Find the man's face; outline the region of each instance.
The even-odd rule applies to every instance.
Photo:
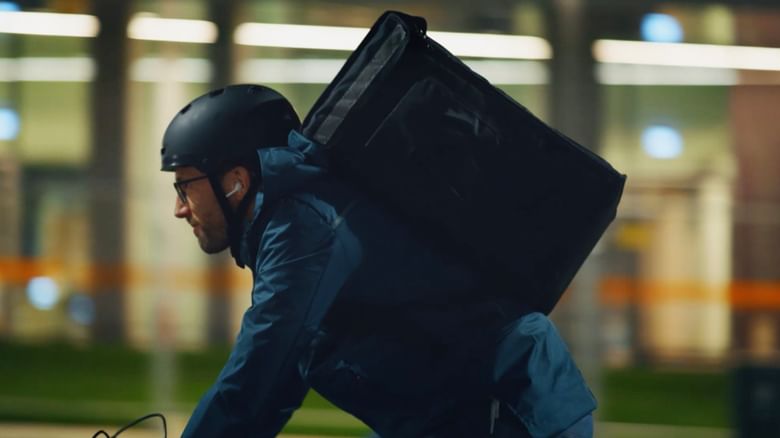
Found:
[[[226,221],[207,177],[183,184],[180,188],[187,201],[182,201],[179,196],[176,197],[175,216],[186,220],[193,227],[193,231],[203,251],[210,254],[217,253],[227,248],[229,244],[226,227]],[[175,170],[176,181],[183,181],[206,175],[193,167],[180,167]]]

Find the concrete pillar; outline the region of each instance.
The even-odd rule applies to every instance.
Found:
[[[217,344],[224,344],[235,337],[230,323],[231,313],[231,280],[228,269],[235,269],[229,250],[208,257],[208,272],[206,277],[208,298],[207,315],[207,342]],[[233,32],[237,23],[237,15],[241,0],[209,0],[209,17],[216,23],[218,30],[217,40],[209,49],[209,56],[212,66],[212,76],[210,84],[210,90],[235,83],[236,50],[233,41]]]
[[[553,58],[550,62],[550,119],[546,121],[553,127],[583,145],[597,151],[599,138],[600,108],[591,52],[592,34],[588,17],[590,8],[588,2],[581,0],[555,0],[550,2],[547,11],[548,25],[548,37],[553,49]],[[583,265],[564,298],[553,313],[553,317],[594,394],[598,398],[600,393],[601,345],[600,339],[601,333],[597,287],[602,264],[597,249]]]
[[[780,106],[780,86],[764,86],[752,85],[734,87],[731,96],[731,117],[738,168],[735,196],[735,220],[733,240],[733,275],[732,300],[735,305],[733,312],[733,342],[736,350],[764,354],[766,349],[780,354],[780,342],[777,337],[769,338],[762,335],[768,326],[780,327],[780,313],[775,303],[780,302],[780,272],[777,261],[780,256],[780,186],[778,175],[780,164],[780,130],[775,110]]]
[[[100,34],[92,41],[92,49],[97,71],[92,87],[92,152],[88,170],[90,193],[90,226],[92,239],[90,245],[93,267],[91,279],[96,308],[96,316],[93,328],[94,340],[110,342],[117,341],[124,338],[124,272],[125,172],[124,162],[126,138],[127,41],[126,32],[132,2],[119,0],[92,1],[92,13],[97,16],[101,24]]]

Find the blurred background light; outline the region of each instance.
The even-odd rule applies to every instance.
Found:
[[[284,24],[254,23],[243,23],[237,27],[234,36],[235,42],[242,45],[323,50],[334,50],[351,51],[355,49],[368,32],[368,28],[358,27],[323,26]],[[463,33],[431,31],[427,34],[457,56],[489,58],[530,59],[550,59],[552,55],[551,47],[547,41],[539,37],[493,34]]]
[[[0,1],[0,11],[5,12],[13,12],[21,10],[18,4],[14,2],[4,1]]]
[[[353,51],[368,32],[368,28],[356,27],[325,26],[282,24],[254,23],[242,23],[236,28],[234,36],[235,42],[242,45],[272,47]]]
[[[71,296],[68,301],[68,313],[71,319],[77,323],[83,325],[89,325],[94,321],[95,313],[95,306],[94,302],[90,296],[79,293]]]
[[[0,141],[8,141],[16,139],[20,128],[20,119],[18,113],[14,110],[10,108],[4,108],[0,107]]]
[[[39,12],[25,12],[10,10],[0,10],[0,33],[77,37],[94,37],[98,34],[100,27],[99,21],[95,16],[80,14],[70,14]]]
[[[547,66],[544,62],[531,60],[464,60],[464,63],[470,68],[484,77],[493,84],[500,85],[543,85],[549,83],[549,74]]]
[[[155,57],[143,57],[132,62],[130,68],[130,78],[135,81],[146,82],[159,82],[170,79],[183,83],[208,83],[212,75],[212,67],[209,60],[201,58],[182,58],[174,59]],[[250,79],[251,80],[258,81],[258,79]]]
[[[144,40],[196,43],[212,43],[216,41],[217,35],[217,27],[213,22],[202,20],[160,18],[147,13],[139,13],[132,18],[128,26],[128,37],[133,39]]]
[[[307,59],[254,59],[245,61],[240,65],[238,77],[241,81],[274,84],[326,84],[330,83],[344,64],[345,60],[341,59],[305,58]],[[538,61],[508,60],[465,60],[465,64],[494,84],[505,85],[538,85],[548,83],[549,79],[548,71],[544,63]],[[154,81],[159,80],[159,72],[150,66],[146,66],[153,75],[148,77]],[[140,71],[133,77],[140,77]],[[195,70],[189,68],[190,73]]]
[[[94,79],[96,70],[93,59],[86,57],[22,57],[18,58],[0,58],[0,82],[88,82]]]
[[[675,129],[669,126],[663,125],[651,125],[642,132],[641,139],[643,149],[649,157],[660,159],[672,159],[677,157],[682,153],[684,145],[681,134]]]
[[[640,30],[641,30],[641,36],[645,41],[675,43],[683,41],[684,37],[684,32],[682,27],[677,19],[671,15],[658,13],[649,13],[642,18]]]
[[[602,63],[596,65],[596,76],[600,84],[611,85],[664,85],[687,86],[731,86],[746,82],[744,78],[740,78],[738,69],[722,69],[695,67],[643,65],[635,64],[612,64]]]
[[[677,43],[662,43],[638,41],[606,40],[596,40],[593,46],[594,57],[598,62],[609,63],[614,63],[698,67],[780,71],[780,48],[699,44]]]
[[[326,84],[330,83],[344,64],[345,59],[316,59],[308,58],[306,59],[254,59],[243,62],[239,69],[238,74],[242,81],[251,82],[270,83]]]
[[[545,39],[539,37],[497,34],[484,34],[429,31],[428,35],[457,56],[491,58],[526,59],[549,59],[553,56],[551,47]]]
[[[27,296],[31,305],[37,309],[42,310],[50,310],[58,303],[60,293],[59,288],[55,281],[48,277],[34,277],[29,282],[27,286]]]

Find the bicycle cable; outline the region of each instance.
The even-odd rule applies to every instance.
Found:
[[[121,433],[130,428],[150,418],[157,417],[161,419],[163,426],[164,438],[167,438],[167,425],[165,417],[160,413],[152,413],[132,421],[118,430],[114,435],[110,435],[102,429],[97,431],[91,438],[98,438],[102,434],[107,438],[115,438]]]

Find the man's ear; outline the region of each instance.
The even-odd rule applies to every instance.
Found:
[[[230,203],[234,206],[238,204],[244,197],[247,193],[250,181],[250,175],[248,170],[242,166],[236,166],[227,171],[222,178],[222,185],[225,195],[230,199]]]

